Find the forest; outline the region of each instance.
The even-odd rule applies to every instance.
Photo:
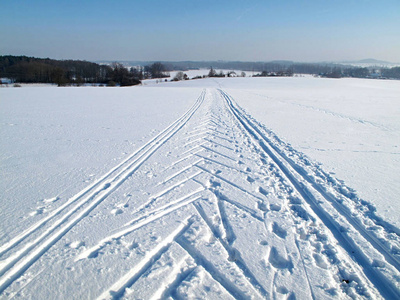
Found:
[[[14,56],[9,55],[5,56],[0,56],[0,78],[9,78],[12,82],[23,83],[51,83],[59,85],[57,86],[92,84],[106,84],[112,86],[118,85],[121,86],[128,86],[140,84],[142,79],[170,77],[165,66],[158,62],[153,63],[147,66],[135,68],[130,68],[129,70],[120,63],[115,62],[110,65],[78,60],[56,60],[48,58],[39,58],[23,56]]]

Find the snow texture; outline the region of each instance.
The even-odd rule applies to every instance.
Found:
[[[380,186],[395,185],[381,197],[392,200],[392,210],[386,213],[384,201],[359,182],[363,167],[374,172],[382,167],[382,161],[390,161],[398,171],[398,150],[394,146],[399,140],[399,83],[387,81],[341,80],[335,81],[311,78],[229,78],[158,84],[129,88],[67,88],[41,87],[5,88],[0,90],[1,118],[1,179],[0,298],[117,299],[301,299],[400,298],[400,240],[398,222],[399,207],[395,201],[398,183],[392,182],[397,175],[390,170],[374,184]],[[363,155],[360,149],[369,149],[374,156]],[[357,134],[339,134],[347,130],[356,130]],[[346,168],[346,160],[357,161]],[[368,144],[355,146],[364,139]],[[369,174],[373,181],[379,175]],[[329,152],[332,156],[317,155]]]

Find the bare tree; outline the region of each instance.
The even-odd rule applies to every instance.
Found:
[[[209,73],[208,72],[208,77],[215,77],[217,73],[216,72],[211,66]]]
[[[169,75],[166,71],[166,67],[161,63],[159,62],[155,62],[157,63],[153,63],[149,68],[150,73],[152,78],[162,78],[169,77]]]
[[[175,75],[175,76],[173,80],[176,81],[180,81],[184,79],[184,75],[186,75],[181,71],[179,72]]]

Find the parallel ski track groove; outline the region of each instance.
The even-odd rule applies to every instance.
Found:
[[[188,269],[184,270],[181,269],[179,273],[173,274],[176,276],[168,283],[167,283],[165,287],[160,287],[164,289],[151,297],[151,300],[158,299],[162,300],[163,299],[168,299],[168,297],[172,297],[172,299],[178,299],[182,297],[177,298],[177,290],[181,284],[191,276],[195,271],[197,267],[198,266],[194,267],[189,267]]]
[[[325,192],[320,185],[319,185],[299,166],[291,159],[288,157],[269,140],[260,130],[260,129],[247,119],[247,121],[250,125],[267,144],[264,146],[270,147],[285,161],[289,164],[289,166],[293,169],[307,182],[324,198],[329,201],[332,205],[364,238],[371,243],[374,248],[384,256],[387,261],[391,264],[400,272],[400,259],[394,256],[390,253],[390,249],[378,239],[366,230],[364,226],[356,219],[352,217],[350,213],[338,203],[336,199],[331,195]],[[280,164],[286,169],[287,169],[281,162]],[[278,158],[273,154],[277,160]],[[240,115],[244,116],[243,114]],[[344,195],[341,196],[345,197]]]
[[[225,223],[223,225],[225,232],[225,238],[222,237],[220,230],[215,227],[207,216],[202,207],[201,204],[194,203],[194,205],[199,214],[212,233],[215,237],[220,243],[226,251],[234,264],[240,269],[243,275],[247,280],[252,287],[266,298],[268,298],[268,294],[269,294],[259,282],[247,266],[241,256],[239,252],[232,246],[231,239],[230,235],[233,234],[233,230],[231,228],[227,228]],[[222,200],[216,200],[220,202]]]
[[[145,149],[157,143],[161,139],[183,121],[184,121],[186,117],[193,114],[198,108],[204,100],[205,92],[204,90],[193,106],[183,115],[171,124],[156,136],[138,149],[122,162],[110,170],[100,178],[67,200],[67,202],[53,211],[47,216],[36,223],[20,234],[15,237],[11,240],[0,247],[0,256],[2,255],[10,249],[16,246],[22,240],[27,237],[49,221],[63,210],[92,190],[96,188],[95,192],[103,190],[106,185],[105,183],[102,187],[102,183],[106,182],[113,173],[121,169],[124,171],[129,167],[121,168],[128,163],[131,165],[139,159],[137,158],[131,162],[130,161],[139,153],[147,150]],[[122,173],[120,172],[116,177]]]
[[[138,280],[170,247],[172,243],[176,243],[201,267],[230,294],[237,299],[245,299],[247,293],[229,279],[205,256],[183,236],[199,216],[229,255],[229,260],[236,265],[257,295],[266,298],[274,297],[261,284],[245,263],[240,252],[233,245],[236,237],[225,209],[226,202],[247,213],[258,221],[265,222],[265,213],[262,218],[252,209],[226,197],[217,190],[214,190],[195,178],[202,174],[219,179],[233,188],[263,203],[263,198],[201,165],[203,162],[219,165],[245,175],[250,173],[225,164],[226,158],[236,163],[240,162],[226,154],[214,150],[212,146],[219,146],[229,150],[233,153],[234,149],[212,140],[216,138],[231,142],[227,133],[220,132],[215,128],[207,128],[213,124],[217,127],[228,128],[227,122],[216,118],[213,111],[210,111],[203,122],[182,139],[186,150],[190,144],[205,140],[179,155],[190,154],[167,166],[164,171],[189,158],[195,158],[193,162],[167,177],[155,186],[166,186],[163,190],[154,194],[134,212],[135,218],[127,223],[117,232],[107,236],[79,255],[76,261],[83,259],[95,257],[99,251],[114,241],[179,209],[192,204],[198,213],[189,216],[163,240],[150,250],[142,260],[128,272],[121,277],[98,298],[118,299],[124,296],[125,290]],[[0,294],[19,277],[71,229],[120,186],[152,155],[184,126],[202,105],[206,96],[204,89],[200,96],[189,110],[161,132],[100,178],[70,198],[61,206],[4,245],[0,247],[0,256],[22,243],[32,234],[38,232],[38,238],[21,246],[21,249],[0,262],[0,276],[5,274],[0,280]],[[341,232],[341,225],[330,212],[317,202],[323,198],[370,244],[372,248],[383,255],[388,262],[400,272],[400,260],[391,254],[389,249],[376,237],[367,231],[360,222],[352,217],[348,211],[337,202],[334,196],[324,191],[322,187],[311,178],[303,168],[290,158],[270,140],[258,123],[246,114],[243,110],[226,92],[218,89],[230,118],[244,135],[251,139],[251,144],[257,146],[262,154],[270,157],[282,174],[308,205],[309,212],[314,212],[356,265],[383,297],[390,299],[400,299],[400,290],[378,269],[371,267],[370,258],[348,234]],[[188,181],[192,181],[202,186],[179,198],[158,206],[149,212],[158,199]],[[191,267],[183,272],[179,263],[179,268],[167,287],[156,292],[162,297],[172,296],[181,283],[193,273],[197,267]],[[214,197],[221,224],[214,224],[205,212],[201,202],[204,197],[203,193],[211,192]],[[315,297],[298,242],[295,236],[295,243],[300,256],[310,289],[311,297]],[[219,158],[214,159],[197,154],[202,151],[211,153]],[[179,176],[185,176],[185,179],[172,183]],[[196,172],[188,176],[185,172],[192,169]],[[37,231],[53,220],[42,232]],[[63,210],[67,210],[63,215],[59,216]]]
[[[110,288],[102,293],[97,299],[118,299],[122,297],[124,293],[126,288],[130,286],[142,275],[168,250],[172,243],[178,239],[190,226],[194,221],[192,215],[185,220],[168,236],[160,243],[154,248],[146,254],[145,258],[113,284]]]
[[[226,278],[222,272],[221,272],[204,256],[183,237],[182,236],[175,241],[194,259],[197,265],[201,266],[210,274],[212,278],[223,286],[228,293],[232,295],[236,299],[247,299],[243,294],[242,296],[242,291],[237,288],[236,285]]]
[[[355,242],[348,236],[341,233],[339,224],[335,221],[333,217],[319,206],[317,200],[313,194],[309,191],[308,187],[298,180],[294,174],[296,174],[308,182],[306,178],[293,167],[291,171],[273,152],[271,144],[260,131],[254,123],[239,109],[237,104],[233,104],[233,100],[224,91],[219,90],[229,109],[242,127],[254,140],[258,141],[260,146],[275,163],[296,189],[311,207],[316,214],[332,233],[342,247],[348,252],[350,257],[358,263],[362,268],[365,274],[378,290],[382,296],[388,299],[400,299],[400,292],[393,283],[388,280],[385,276],[374,268],[371,268],[368,258]],[[385,251],[379,251],[379,249],[384,249],[383,246],[378,246],[376,241],[360,226],[354,226],[355,222],[348,222],[353,225],[357,231],[369,241],[384,257],[389,256],[389,261],[396,261],[394,257]],[[325,193],[322,193],[321,196],[325,198]],[[277,154],[280,155],[281,153],[278,149]],[[351,254],[357,251],[357,255]],[[315,190],[319,192],[320,188]]]
[[[116,240],[135,231],[136,230],[161,218],[195,201],[200,199],[202,196],[198,196],[188,199],[192,195],[188,195],[175,202],[167,206],[150,212],[146,215],[134,220],[126,225],[127,227],[124,229],[111,235],[104,238],[94,246],[86,250],[80,254],[76,260],[77,261],[87,258],[91,258],[96,256],[98,252],[109,244],[114,240]],[[196,191],[191,194],[193,195],[198,193],[201,191]]]
[[[48,216],[41,220],[0,248],[0,255],[11,249],[17,245],[23,240],[43,226],[67,207],[78,200],[81,200],[78,204],[57,220],[37,238],[32,242],[30,242],[15,254],[3,261],[0,267],[0,274],[4,276],[0,280],[0,294],[22,274],[63,236],[73,227],[122,184],[128,178],[157,150],[186,124],[204,101],[205,91],[203,91],[192,107],[187,112],[122,162],[108,172],[97,181],[86,188],[71,198],[63,205],[54,211]],[[66,224],[62,226],[70,217],[86,204],[89,204],[80,213]],[[95,190],[86,197],[80,199],[92,190]],[[117,171],[117,175],[111,175]]]
[[[303,178],[318,192],[327,200],[331,203],[334,208],[343,216],[344,216],[349,223],[367,240],[384,256],[387,261],[391,264],[400,272],[400,259],[394,256],[390,253],[390,249],[378,239],[374,236],[369,233],[357,219],[353,218],[349,212],[338,203],[334,197],[323,190],[321,186],[311,179],[309,175],[299,166],[291,159],[288,157],[274,145],[272,144],[270,140],[255,127],[254,128],[262,138],[268,143],[268,146],[272,148],[279,155]],[[345,194],[341,196],[346,197]]]

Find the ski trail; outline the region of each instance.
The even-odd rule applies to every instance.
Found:
[[[122,163],[115,167],[103,176],[98,182],[91,185],[71,198],[62,206],[18,236],[0,248],[0,253],[4,253],[16,245],[56,216],[64,209],[78,200],[81,199],[76,206],[60,217],[36,239],[26,245],[20,250],[3,261],[0,266],[0,275],[5,275],[0,280],[0,293],[17,278],[74,226],[86,216],[100,203],[106,198],[124,182],[128,178],[154,153],[168,140],[181,129],[201,105],[204,99],[205,91],[204,91],[194,104],[183,116],[173,123],[162,132],[143,146]],[[67,220],[77,212],[81,211],[67,223]],[[91,190],[95,190],[82,199],[81,198]],[[85,204],[85,208],[81,209]]]
[[[135,297],[148,299],[215,298],[258,299],[295,299],[400,298],[399,256],[395,252],[398,241],[395,236],[384,241],[364,224],[363,219],[378,224],[379,220],[373,216],[362,215],[365,219],[353,217],[350,209],[353,198],[341,191],[341,182],[325,180],[323,170],[309,167],[301,155],[243,111],[226,92],[219,90],[204,90],[189,110],[155,137],[95,182],[72,197],[63,205],[0,248],[2,254],[7,256],[0,264],[0,293],[43,298],[45,292],[38,288],[41,278],[50,278],[56,274],[58,281],[68,280],[69,276],[96,276],[96,281],[85,281],[85,290],[71,290],[71,297],[78,298],[118,299]],[[38,261],[52,246],[58,257],[48,255]],[[56,294],[57,286],[48,286],[50,297]],[[63,236],[66,247],[57,243]],[[68,266],[67,270],[57,269],[57,265]],[[384,235],[391,228],[383,226]],[[31,272],[24,272],[32,266]]]
[[[183,168],[177,172],[169,176],[161,182],[156,185],[157,186],[164,185],[173,179],[180,175],[189,170],[195,165],[198,163],[199,163],[205,159],[203,158],[202,158],[192,163],[194,164],[189,164],[189,165]]]
[[[215,267],[213,263],[206,258],[202,253],[194,248],[186,239],[182,238],[177,240],[178,244],[184,249],[185,249],[190,256],[194,259],[196,263],[204,268],[212,277],[215,280],[222,285],[225,289],[227,291],[236,299],[246,299],[241,290],[237,288],[235,284],[228,279]]]
[[[97,253],[108,244],[109,244],[114,240],[116,240],[156,220],[168,214],[201,198],[201,196],[191,197],[197,194],[204,189],[201,189],[183,197],[174,202],[147,213],[146,215],[132,221],[127,224],[128,227],[103,239],[96,245],[88,249],[79,255],[76,261],[97,256]]]
[[[166,299],[170,296],[174,299],[173,293],[179,286],[183,282],[196,270],[196,267],[192,267],[186,268],[184,266],[187,258],[191,256],[187,255],[178,263],[172,274],[170,274],[168,282],[161,285],[160,289],[156,291],[156,293],[151,296],[150,300]]]
[[[125,171],[149,151],[151,151],[146,149],[160,144],[164,140],[166,136],[176,132],[182,127],[200,106],[204,99],[205,91],[203,92],[194,105],[182,116],[175,121],[156,136],[133,153],[127,158],[90,185],[70,198],[67,202],[55,210],[35,224],[0,247],[0,256],[16,245],[22,240],[27,237],[39,228],[56,216],[63,210],[84,196],[91,191],[94,190],[87,198],[89,198],[106,188],[110,181],[114,181],[118,177],[122,175]],[[118,173],[111,180],[110,177],[113,173]],[[142,152],[145,152],[137,158],[135,157]],[[128,166],[123,166],[128,164]]]
[[[339,243],[362,268],[364,273],[380,292],[385,297],[393,299],[400,298],[400,292],[391,281],[387,280],[386,276],[379,269],[371,267],[370,260],[362,246],[358,245],[355,241],[352,236],[343,232],[342,227],[335,218],[320,206],[318,198],[315,195],[315,191],[318,192],[322,189],[314,187],[314,191],[310,191],[310,184],[305,184],[304,181],[309,182],[291,166],[272,149],[270,143],[264,137],[257,125],[244,115],[237,106],[226,93],[220,90],[221,95],[223,96],[229,108],[238,121],[254,140],[279,167],[283,173],[311,207],[316,214],[330,230]],[[349,223],[354,226],[358,233],[365,237],[368,242],[374,247],[392,263],[397,267],[396,258],[385,250],[383,246],[379,245],[376,240],[369,235],[363,227],[357,225],[357,221],[351,220]],[[341,208],[338,213],[350,219]],[[326,193],[322,192],[319,195],[325,198]],[[327,197],[329,202],[335,201]]]
[[[185,220],[167,237],[146,255],[144,259],[117,281],[108,289],[101,294],[97,299],[117,299],[122,297],[125,289],[133,284],[145,271],[147,269],[165,252],[166,252],[170,245],[186,231],[194,221],[192,216]]]

